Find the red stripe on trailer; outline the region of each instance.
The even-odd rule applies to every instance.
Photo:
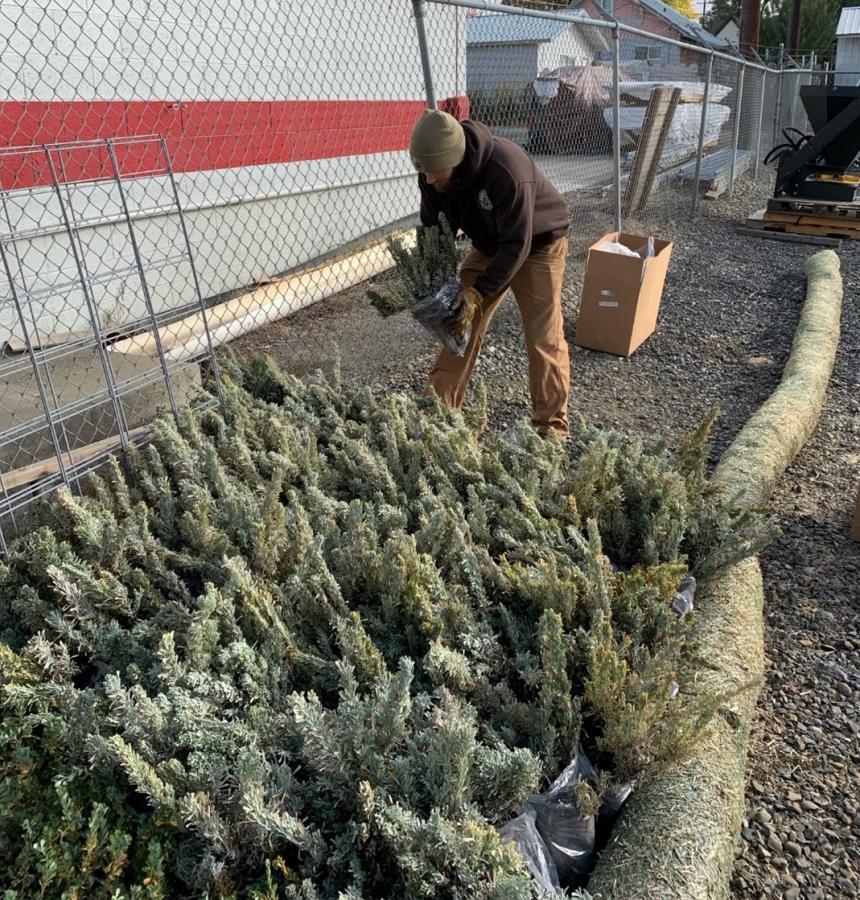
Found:
[[[250,101],[201,100],[179,101],[33,101],[0,101],[0,146],[10,147],[158,134],[165,138],[176,173],[372,154],[407,149],[412,125],[424,106],[421,100],[322,100]],[[0,188],[11,190],[49,184],[51,179],[47,162],[34,155],[7,155],[0,157]],[[57,174],[64,181],[110,176],[108,155],[83,147],[79,153],[63,153],[66,170]],[[468,97],[455,97],[440,102],[440,106],[462,119],[468,117]],[[146,150],[141,148],[133,169],[123,166],[123,173],[147,171]]]

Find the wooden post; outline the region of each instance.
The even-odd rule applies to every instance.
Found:
[[[656,175],[669,129],[680,98],[680,88],[662,87],[654,88],[650,98],[637,147],[633,169],[630,175],[624,199],[624,215],[639,212],[644,208]]]
[[[742,0],[741,13],[741,23],[740,46],[741,52],[746,58],[754,60],[759,41],[761,18],[761,0]]]
[[[790,11],[788,31],[788,38],[786,46],[786,51],[790,54],[794,54],[797,50],[799,46],[799,39],[801,20],[801,14],[802,0],[792,0]]]

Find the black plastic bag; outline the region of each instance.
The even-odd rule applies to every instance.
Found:
[[[633,784],[629,782],[609,784],[603,795],[601,805],[597,815],[598,825],[602,827],[610,827],[621,811],[622,807],[633,791]]]
[[[566,886],[579,882],[591,869],[595,843],[595,816],[585,817],[580,813],[576,798],[576,788],[580,781],[585,781],[594,786],[597,780],[594,770],[581,748],[577,748],[572,761],[550,786],[545,794],[530,797],[526,802],[526,808],[535,809],[537,829],[547,847],[558,874],[560,885]]]
[[[534,810],[537,830],[543,840],[562,886],[569,886],[579,883],[591,870],[595,843],[595,816],[582,816],[575,804],[543,795],[539,795],[527,800],[527,809]]]
[[[560,886],[557,870],[547,846],[536,828],[536,813],[534,809],[526,807],[522,813],[498,829],[503,842],[513,842],[532,872],[535,878],[544,889],[552,893]]]
[[[593,866],[598,822],[603,830],[609,828],[634,788],[630,783],[610,785],[605,792],[597,816],[582,816],[576,798],[576,786],[584,780],[595,789],[598,783],[597,774],[582,749],[578,746],[572,761],[555,780],[544,794],[529,796],[517,817],[498,829],[503,839],[513,841],[539,883],[551,893],[557,888],[575,887],[584,883]]]
[[[418,322],[435,336],[449,350],[460,357],[464,355],[471,336],[471,328],[461,337],[452,334],[449,328],[451,317],[451,304],[462,288],[458,279],[453,279],[441,287],[435,294],[420,301],[411,308],[411,313]]]

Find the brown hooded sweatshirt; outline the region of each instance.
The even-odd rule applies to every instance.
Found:
[[[493,136],[484,124],[467,120],[462,123],[466,139],[466,152],[463,162],[455,169],[451,186],[447,192],[440,193],[427,183],[424,174],[418,174],[421,197],[420,219],[424,225],[437,225],[439,213],[444,213],[455,232],[462,230],[480,252],[492,258],[492,262],[473,285],[485,297],[495,296],[510,282],[532,250],[546,245],[566,234],[569,226],[569,215],[565,201],[522,148],[511,141]]]

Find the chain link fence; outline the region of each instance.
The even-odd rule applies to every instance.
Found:
[[[657,234],[668,222],[691,213],[698,199],[694,187],[698,160],[705,163],[713,150],[727,111],[715,101],[708,78],[708,55],[692,47],[681,47],[658,38],[620,32],[621,64],[621,122],[625,137],[622,147],[623,227]],[[636,186],[650,169],[653,173],[652,181]],[[637,57],[648,59],[647,69],[636,66]],[[659,96],[669,99],[670,106],[657,106]]]
[[[347,376],[365,384],[382,364],[380,322],[364,298],[368,281],[384,281],[393,263],[385,238],[409,235],[417,220],[418,190],[406,148],[413,123],[429,100],[462,119],[469,116],[526,148],[571,206],[571,251],[576,257],[597,237],[624,226],[659,233],[668,220],[694,213],[703,195],[731,192],[742,179],[769,177],[761,160],[787,126],[806,128],[798,88],[824,73],[768,70],[690,43],[577,13],[529,11],[464,0],[364,0],[360,3],[283,4],[272,0],[215,0],[203,6],[187,0],[70,0],[62,6],[27,0],[0,0],[0,245],[5,279],[0,277],[0,521],[7,534],[28,502],[100,463],[108,453],[144,436],[157,411],[218,399],[216,348],[263,349],[300,375],[333,361],[338,344]],[[388,320],[384,339],[414,342],[417,350],[433,350],[416,330]]]
[[[583,13],[563,18],[504,12],[492,12],[466,17],[467,66],[465,87],[472,119],[485,123],[494,135],[519,143],[532,155],[540,169],[563,195],[577,198],[571,209],[573,249],[582,249],[606,231],[614,210],[614,124],[612,119],[614,75],[611,29],[591,25]],[[460,8],[435,3],[429,9],[445,14],[428,20],[428,41],[438,46],[443,17],[462,14]],[[430,67],[434,79],[446,70],[432,54]]]

